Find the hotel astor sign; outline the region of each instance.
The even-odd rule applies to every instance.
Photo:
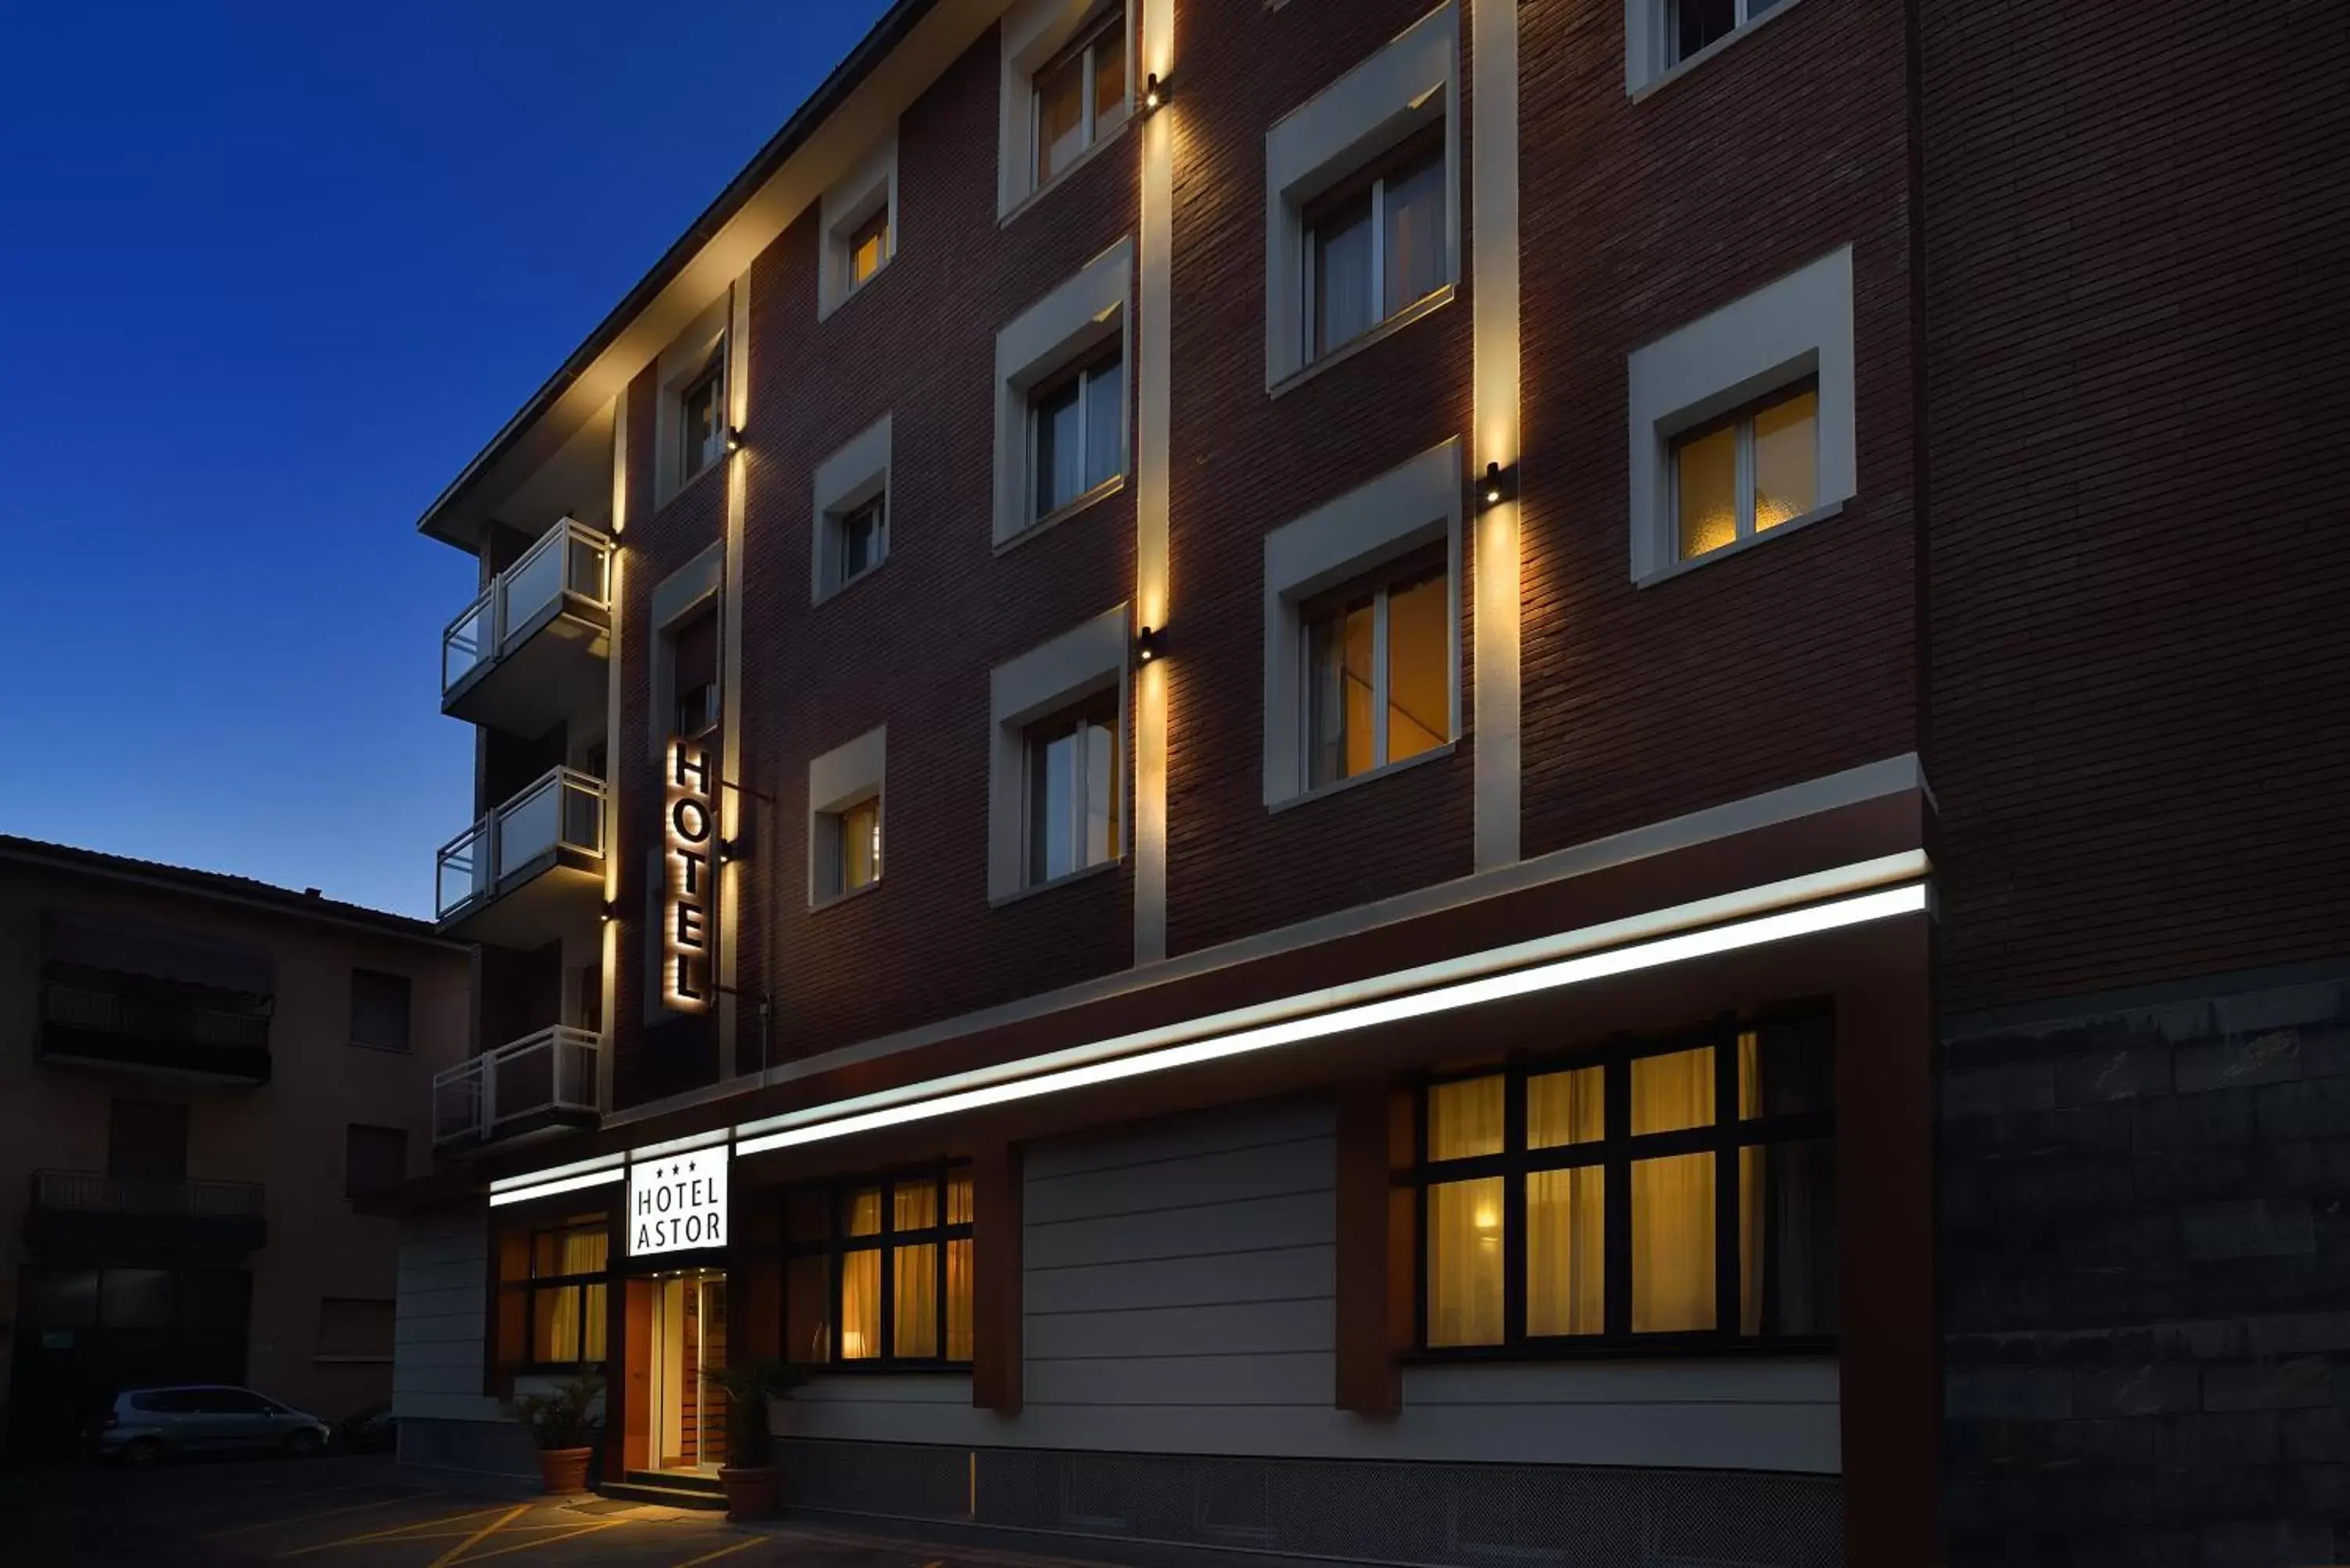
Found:
[[[720,1146],[706,1149],[630,1163],[626,1189],[630,1257],[725,1246],[728,1218],[729,1148]]]
[[[678,737],[668,747],[664,824],[666,881],[663,917],[663,1002],[671,1009],[691,1012],[706,1012],[712,992],[710,953],[715,864],[716,821],[712,753],[706,745]]]

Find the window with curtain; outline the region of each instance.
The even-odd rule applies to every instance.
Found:
[[[1123,5],[1115,5],[1080,28],[1078,37],[1033,76],[1034,182],[1038,190],[1066,171],[1087,150],[1122,126],[1129,113],[1126,82],[1125,16]]]
[[[1420,1343],[1430,1351],[1576,1350],[1749,1342],[1802,1349],[1822,1346],[1838,1332],[1833,1030],[1825,1017],[1806,1016],[1725,1025],[1671,1040],[1627,1043],[1554,1060],[1531,1059],[1428,1085],[1419,1096],[1421,1254]]]
[[[1118,693],[1113,689],[1031,726],[1026,732],[1025,796],[1025,876],[1030,886],[1040,886],[1118,857],[1122,850]]]
[[[968,1364],[972,1353],[972,1183],[969,1167],[953,1167],[860,1179],[835,1187],[797,1190],[786,1204],[790,1239],[785,1294],[787,1355],[797,1360],[851,1367],[931,1367]]]
[[[1818,390],[1815,381],[1807,380],[1676,437],[1671,449],[1674,521],[1679,559],[1693,559],[1810,514],[1817,504]]]
[[[523,1285],[527,1303],[528,1362],[538,1368],[599,1365],[606,1359],[608,1267],[608,1234],[604,1218],[599,1214],[531,1231],[528,1246],[528,1275]]]
[[[1306,752],[1305,775],[1309,788],[1323,787],[1430,752],[1451,739],[1451,590],[1445,549],[1439,544],[1311,600],[1299,607]]]
[[[1452,280],[1447,242],[1444,125],[1440,119],[1307,206],[1305,210],[1306,360],[1321,358],[1437,292]]]
[[[1106,353],[1038,387],[1030,399],[1031,522],[1040,521],[1077,503],[1122,476],[1125,469],[1125,384],[1121,348],[1115,341]]]

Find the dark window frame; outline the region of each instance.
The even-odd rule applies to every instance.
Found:
[[[574,1372],[605,1367],[611,1358],[607,1318],[605,1356],[570,1361],[543,1361],[536,1357],[536,1298],[570,1290],[578,1293],[582,1353],[588,1343],[588,1286],[605,1286],[605,1308],[608,1314],[613,1287],[622,1280],[613,1270],[608,1220],[601,1214],[533,1225],[528,1229],[525,1251],[527,1272],[520,1281],[507,1282],[506,1286],[518,1292],[523,1299],[522,1325],[525,1351],[523,1361],[511,1370],[522,1375]],[[580,1231],[598,1231],[606,1233],[606,1262],[604,1270],[541,1275],[537,1273],[537,1245],[541,1236],[559,1237]]]
[[[1412,1165],[1393,1177],[1413,1199],[1413,1327],[1409,1360],[1426,1363],[1743,1355],[1815,1355],[1837,1351],[1841,1334],[1744,1335],[1739,1332],[1739,1149],[1837,1139],[1838,1108],[1739,1118],[1737,1045],[1741,1033],[1775,1029],[1817,1029],[1826,1033],[1832,1069],[1839,1042],[1830,1015],[1808,1005],[1722,1017],[1699,1028],[1663,1034],[1623,1037],[1579,1049],[1518,1052],[1471,1067],[1425,1074],[1412,1085]],[[1704,1152],[1715,1155],[1715,1293],[1717,1327],[1704,1331],[1631,1332],[1631,1165],[1638,1159]],[[1526,1334],[1525,1177],[1536,1172],[1597,1166],[1606,1170],[1604,1264],[1605,1333],[1538,1336]],[[1428,1343],[1429,1189],[1435,1185],[1495,1176],[1503,1178],[1503,1336],[1498,1345],[1431,1346]],[[1716,1118],[1711,1126],[1635,1136],[1629,1133],[1631,1062],[1712,1046]],[[1526,1083],[1534,1076],[1592,1066],[1605,1067],[1606,1132],[1599,1140],[1536,1149],[1526,1147]],[[1498,1076],[1504,1079],[1504,1133],[1503,1152],[1439,1162],[1429,1160],[1430,1091],[1440,1085]]]
[[[351,970],[350,1014],[347,1043],[355,1047],[400,1054],[412,1054],[414,1033],[414,981],[411,975],[356,965]],[[395,1044],[360,1038],[359,1027],[361,1018],[360,993],[363,984],[378,981],[397,982],[400,995],[400,1042]]]
[[[889,1169],[823,1183],[823,1210],[828,1234],[825,1239],[791,1240],[786,1231],[786,1270],[791,1260],[819,1258],[826,1261],[826,1357],[799,1363],[832,1374],[859,1375],[970,1370],[972,1358],[950,1359],[949,1242],[972,1240],[972,1221],[948,1221],[950,1178],[973,1172],[970,1161],[951,1160]],[[889,1354],[850,1359],[839,1354],[846,1261],[851,1254],[879,1251],[878,1335],[884,1351],[893,1351],[896,1342],[896,1278],[899,1251],[928,1244],[935,1246],[936,1356],[909,1357]],[[933,1190],[937,1224],[903,1232],[894,1230],[896,1188],[927,1182]],[[849,1206],[858,1192],[879,1189],[881,1228],[870,1236],[847,1235]],[[788,1284],[785,1292],[784,1335],[787,1345],[791,1340]],[[976,1249],[973,1245],[973,1293],[976,1297]],[[975,1211],[977,1199],[974,1180],[972,1201]]]

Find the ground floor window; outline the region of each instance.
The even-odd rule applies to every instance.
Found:
[[[1430,1352],[1700,1347],[1732,1342],[1804,1348],[1831,1341],[1838,1327],[1833,1029],[1825,1016],[1742,1023],[1551,1059],[1532,1059],[1429,1083],[1419,1094],[1417,1189],[1420,1241],[1419,1344]]]
[[[846,1366],[914,1367],[967,1365],[972,1356],[972,1182],[969,1167],[954,1165],[795,1189],[788,1200],[787,1349],[794,1360]]]
[[[599,1214],[579,1216],[511,1235],[501,1249],[502,1292],[507,1302],[506,1360],[534,1369],[567,1369],[601,1365],[607,1357],[609,1245],[607,1218]]]

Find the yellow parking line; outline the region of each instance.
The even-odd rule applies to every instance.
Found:
[[[391,1539],[411,1537],[413,1532],[478,1518],[487,1513],[496,1511],[495,1508],[481,1508],[450,1515],[420,1521],[385,1530],[375,1531],[294,1549],[279,1554],[281,1558],[290,1558],[340,1547]]]
[[[571,1530],[563,1534],[547,1536],[540,1540],[505,1546],[463,1559],[463,1563],[470,1564],[511,1553],[533,1550],[586,1534],[616,1528],[637,1521],[622,1519],[598,1521]],[[444,1564],[458,1561],[457,1554],[465,1549],[462,1545],[429,1567],[442,1568]]]
[[[749,1538],[676,1564],[674,1568],[694,1568],[762,1543],[770,1538],[761,1535],[755,1535]]]
[[[413,1500],[421,1493],[407,1493],[400,1496],[288,1518],[255,1522],[209,1533],[201,1539],[213,1540],[249,1532],[371,1510]]]
[[[470,1547],[529,1511],[531,1505],[526,1504],[513,1508],[499,1518],[478,1531],[435,1559],[429,1568],[442,1568],[460,1556]]]

